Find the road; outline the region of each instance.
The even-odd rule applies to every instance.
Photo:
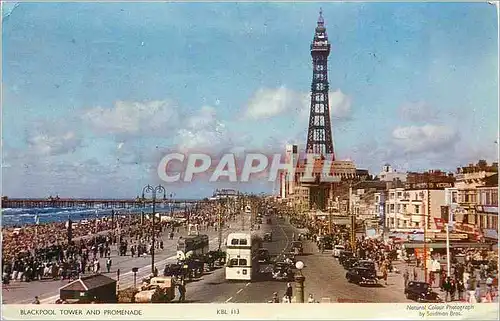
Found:
[[[59,288],[67,284],[68,280],[62,281],[59,280],[55,281],[46,279],[41,281],[25,282],[13,281],[9,286],[4,286],[2,291],[4,304],[24,304],[33,302],[35,296],[39,297],[42,304],[47,303],[54,303],[59,297]],[[131,270],[135,267],[139,268],[137,275],[137,282],[140,283],[141,279],[146,277],[151,274],[151,256],[130,258],[130,256],[118,256],[116,250],[113,250],[111,258],[113,263],[110,273],[103,273],[106,275],[115,279],[117,278],[117,270],[120,269],[120,273],[119,288],[125,288],[133,285],[133,274]],[[188,233],[181,228],[180,233],[177,233],[173,240],[169,240],[165,231],[162,237],[164,244],[164,248],[162,251],[156,250],[155,255],[155,265],[161,274],[166,264],[176,262],[176,243],[180,234],[184,236]],[[235,221],[230,222],[229,226],[223,230],[223,241],[229,233],[240,231],[242,223],[242,217],[238,216]],[[212,230],[200,232],[209,236],[210,250],[217,249],[218,245],[218,232]],[[249,226],[250,219],[247,215],[245,218],[245,226]],[[105,270],[105,258],[101,259],[101,267]]]
[[[382,285],[375,287],[363,287],[348,283],[345,278],[346,272],[332,256],[331,253],[318,253],[314,243],[304,240],[304,255],[296,258],[306,263],[303,273],[306,278],[305,285],[305,297],[312,293],[316,300],[327,302],[354,302],[358,301],[381,302],[411,302],[404,297],[402,287],[402,278],[398,275],[390,275],[388,286]],[[248,282],[230,282],[225,280],[223,268],[204,276],[200,281],[187,284],[187,302],[200,303],[266,303],[271,300],[274,292],[278,292],[279,297],[283,298],[286,288],[286,281],[274,281],[269,275],[265,275],[256,281]],[[296,229],[285,221],[273,219],[277,224],[270,225],[262,224],[262,232],[273,231],[273,243],[264,243],[272,255],[288,250],[293,234],[298,234]]]

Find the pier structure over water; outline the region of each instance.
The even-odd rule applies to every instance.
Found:
[[[136,199],[82,199],[60,198],[41,198],[37,199],[31,198],[12,198],[2,197],[1,208],[71,208],[94,208],[98,209],[107,208],[140,208],[152,204],[152,200],[138,198]],[[156,204],[160,204],[182,206],[201,202],[201,200],[187,199],[169,199],[163,200],[156,200]]]

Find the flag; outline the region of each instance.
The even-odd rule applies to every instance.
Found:
[[[39,225],[40,221],[39,220],[39,216],[37,215],[36,214],[34,219],[35,221],[36,226],[37,225]]]

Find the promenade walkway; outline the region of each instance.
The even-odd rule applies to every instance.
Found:
[[[9,304],[16,303],[21,304],[32,303],[34,296],[39,296],[41,303],[53,303],[59,298],[59,288],[70,282],[66,280],[41,280],[43,281],[25,282],[14,281],[9,285],[3,287],[3,303]],[[120,278],[118,284],[118,288],[125,288],[133,285],[134,281],[134,276],[132,270],[135,267],[139,268],[137,275],[137,283],[139,284],[141,280],[151,274],[151,256],[141,257],[119,256],[115,245],[111,252],[112,266],[110,273],[102,273],[117,280],[117,270],[120,269]],[[175,233],[175,238],[171,241],[168,237],[169,231],[164,231],[162,237],[164,244],[164,250],[155,250],[155,265],[160,273],[163,271],[165,265],[176,262],[176,246],[179,236],[187,236],[187,230],[181,227],[179,233]],[[229,233],[235,232],[241,230],[242,222],[242,216],[237,216],[235,221],[230,221],[227,227],[222,229],[222,245]],[[218,246],[218,232],[212,228],[206,231],[201,230],[200,233],[209,235],[210,250],[215,250]],[[100,258],[102,270],[106,272],[105,263],[107,258]],[[249,227],[249,217],[245,217],[245,225]]]

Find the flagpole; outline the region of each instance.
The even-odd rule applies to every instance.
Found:
[[[35,249],[38,249],[38,232],[39,218],[38,213],[35,217]]]

